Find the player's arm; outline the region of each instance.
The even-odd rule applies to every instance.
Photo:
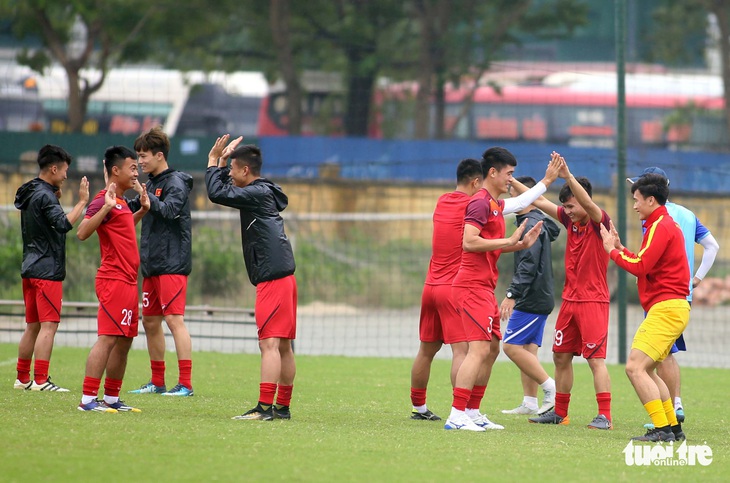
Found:
[[[528,231],[524,235],[518,242],[513,245],[507,247],[502,250],[502,253],[508,253],[528,249],[533,246],[539,236],[543,223],[544,222],[540,221]]]
[[[719,244],[713,236],[708,230],[704,237],[701,238],[697,243],[703,246],[704,251],[701,262],[694,276],[692,286],[694,287],[698,286],[705,277],[713,265],[717,254],[719,251]],[[702,224],[699,221],[698,219],[698,224]]]
[[[152,193],[147,193],[150,203],[150,212],[155,214],[166,220],[173,220],[179,216],[185,204],[188,194],[186,189],[184,188],[182,180],[177,180],[166,188],[166,194],[164,202]]]
[[[525,192],[521,192],[518,196],[506,199],[503,211],[504,214],[516,213],[526,208],[542,195],[557,177],[564,161],[557,153],[553,153],[552,157],[548,164],[544,178],[533,187]]]
[[[518,242],[525,228],[525,223],[518,227],[515,231],[509,238],[489,239],[485,239],[480,236],[481,228],[467,222],[464,227],[463,242],[462,247],[465,252],[486,252],[504,249]]]
[[[87,239],[97,230],[111,210],[116,204],[116,183],[111,183],[106,192],[102,205],[100,201],[95,200],[90,206],[86,216],[79,226],[77,232],[77,237],[82,241]]]
[[[540,196],[532,202],[532,204],[548,215],[558,220],[558,206],[543,196]],[[514,190],[518,193],[525,193],[528,189],[527,187],[515,179],[513,179],[511,185]],[[509,200],[505,200],[505,204],[506,202]]]
[[[260,204],[262,196],[268,192],[268,188],[251,184],[245,187],[238,187],[230,183],[226,182],[227,174],[227,168],[212,167],[207,169],[205,178],[208,197],[211,202],[225,206],[239,209],[250,210],[257,208]]]
[[[560,176],[565,180],[577,202],[583,207],[593,222],[600,223],[603,218],[603,211],[592,199],[585,190],[575,178],[570,171],[567,163],[564,163],[561,169]]]
[[[46,223],[56,231],[60,233],[66,233],[72,229],[73,227],[57,198],[53,194],[45,193],[39,198],[37,206],[39,213],[45,219]]]
[[[138,210],[134,211],[134,221],[135,225],[139,222],[150,209],[150,200],[146,188],[146,184],[141,184],[136,180],[134,188],[138,193],[139,197],[140,206]]]
[[[601,223],[600,230],[604,246],[610,257],[617,265],[633,275],[638,277],[646,274],[650,272],[665,252],[667,234],[664,228],[657,224],[652,225],[648,230],[654,231],[647,238],[647,243],[642,248],[638,254],[635,254],[622,245],[617,232],[612,222],[610,222],[610,231]]]

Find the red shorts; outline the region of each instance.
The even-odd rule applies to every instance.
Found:
[[[468,288],[462,287],[453,287],[452,292],[454,301],[461,318],[467,341],[491,341],[493,334],[497,339],[502,340],[500,330],[500,314],[498,305],[493,291],[487,288],[481,287]]]
[[[450,285],[425,285],[422,295],[419,330],[421,342],[443,342],[447,344],[452,344],[467,341],[461,318],[452,299],[452,289]]]
[[[96,278],[96,292],[99,302],[99,308],[97,317],[98,335],[124,336],[129,338],[136,337],[138,333],[139,301],[138,289],[137,285],[118,280]]]
[[[142,315],[147,316],[174,315],[184,315],[186,304],[187,275],[166,274],[164,275],[153,276],[144,278],[143,283]]]
[[[587,359],[605,359],[606,355],[607,336],[609,319],[609,303],[601,302],[576,302],[564,301],[560,309],[556,322],[553,352],[560,353],[571,353],[582,356]]]
[[[60,322],[62,302],[62,282],[41,279],[29,278],[22,278],[22,285],[23,295],[25,306],[25,313],[26,323],[47,322]]]
[[[297,290],[297,286],[294,274],[283,278],[259,283],[256,287],[255,318],[258,331],[258,340],[270,338],[296,339]]]

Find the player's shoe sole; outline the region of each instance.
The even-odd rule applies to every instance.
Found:
[[[194,392],[192,388],[189,389],[182,384],[178,384],[169,391],[161,393],[162,396],[186,397],[194,396]]]
[[[128,393],[133,394],[158,394],[165,393],[167,390],[165,385],[161,386],[156,386],[150,382],[148,382],[140,387],[139,389],[128,391]]]
[[[558,416],[553,410],[533,418],[528,418],[529,423],[542,424],[567,425],[569,425],[570,421],[568,416],[562,417]]]
[[[418,420],[439,421],[443,419],[429,410],[423,413],[419,413],[418,411],[414,409],[411,414],[410,418],[414,420]]]
[[[603,414],[598,414],[586,427],[590,429],[605,430],[609,430],[613,429],[611,421]]]
[[[47,380],[44,384],[36,384],[34,380],[32,380],[28,390],[32,391],[45,392],[71,392],[67,389],[58,386],[52,382],[49,376]]]
[[[29,389],[31,385],[31,384],[35,381],[31,380],[28,382],[24,383],[17,379],[16,380],[13,387],[15,389],[21,390],[25,390]]]
[[[121,400],[116,401],[118,402],[112,403],[108,403],[102,400],[100,404],[107,408],[109,408],[119,412],[125,412],[142,413],[141,409],[135,408],[126,404]]]
[[[79,411],[88,412],[116,413],[119,412],[115,409],[109,408],[104,405],[98,400],[94,400],[89,403],[85,404],[80,403],[77,408]]]

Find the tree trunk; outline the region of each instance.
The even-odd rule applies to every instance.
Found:
[[[288,119],[287,130],[290,135],[300,135],[302,131],[302,99],[303,95],[292,52],[290,33],[290,5],[289,0],[271,0],[270,7],[270,24],[279,67],[287,90],[287,115]]]
[[[81,81],[78,70],[66,67],[68,86],[68,104],[67,108],[68,124],[67,128],[68,132],[81,132],[82,127],[86,114],[86,105],[83,101],[80,85]]]
[[[348,55],[347,98],[346,109],[344,123],[345,134],[349,136],[367,136],[369,129],[369,122],[372,97],[374,85],[377,75],[377,68],[373,69],[364,67],[363,59],[364,55],[360,52],[351,50]]]
[[[724,90],[725,113],[726,129],[729,137],[730,135],[730,42],[730,6],[722,2],[711,2],[710,10],[716,17],[720,33],[721,70]]]

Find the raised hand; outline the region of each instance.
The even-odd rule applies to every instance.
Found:
[[[105,194],[105,206],[112,208],[117,204],[116,197],[116,193],[117,187],[116,183],[112,182],[109,185]]]
[[[565,163],[563,158],[557,153],[553,152],[552,154],[546,170],[544,181],[546,181],[548,185],[554,181],[559,175]]]
[[[515,245],[519,242],[522,235],[525,229],[527,221],[525,220],[522,224],[518,226],[518,227],[508,239],[510,243],[510,245]]]
[[[616,238],[614,237],[613,230],[609,231],[602,223],[600,226],[600,231],[603,243],[604,248],[608,254],[614,249],[619,247],[616,246]]]
[[[84,203],[84,204],[88,203],[90,197],[89,188],[89,184],[88,180],[86,176],[83,176],[80,182],[79,191],[79,201]]]
[[[540,235],[541,229],[543,225],[543,221],[540,221],[534,225],[525,235],[519,243],[524,248],[528,248],[532,246]]]
[[[149,210],[150,206],[150,201],[146,188],[146,184],[142,184],[140,185],[141,191],[138,191],[140,195],[140,201],[142,209],[146,211]],[[135,183],[139,185],[138,181]]]
[[[209,161],[214,160],[217,162],[218,158],[221,158],[225,149],[231,134],[226,134],[217,138],[215,142],[208,155]]]
[[[225,148],[222,153],[220,157],[223,159],[227,160],[238,145],[242,142],[243,138],[243,136],[239,136],[239,137],[231,141]]]

